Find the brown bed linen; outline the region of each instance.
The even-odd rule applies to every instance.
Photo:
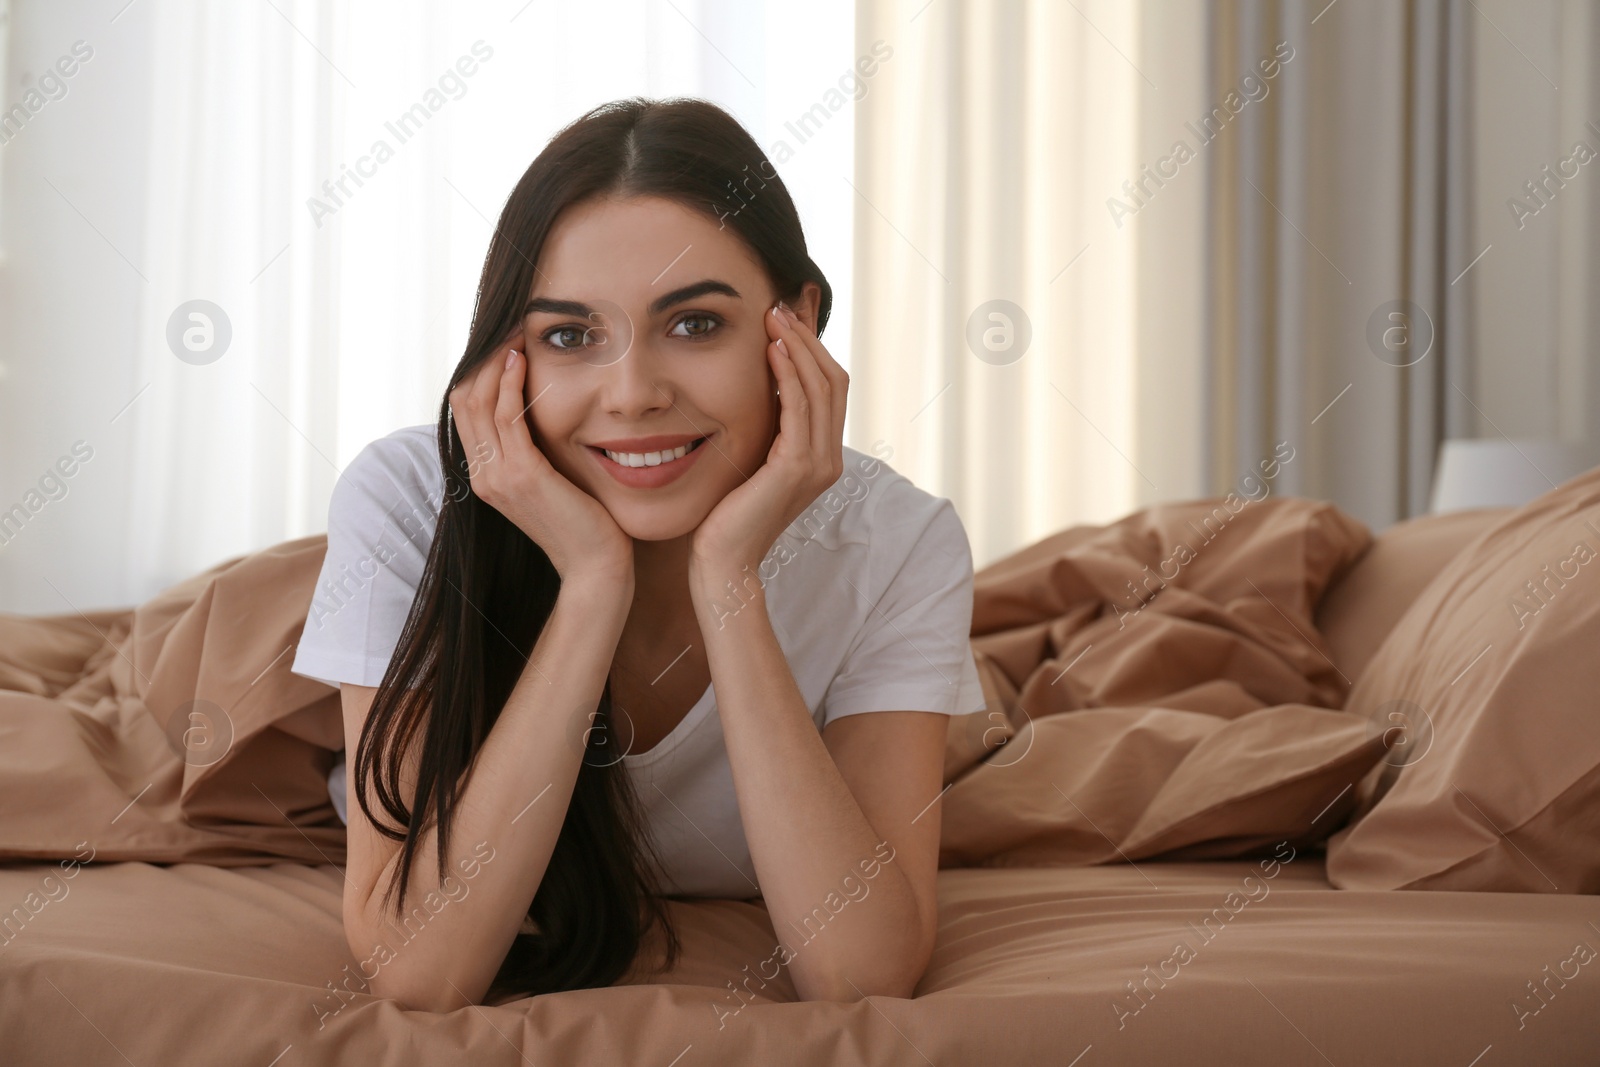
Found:
[[[101,860],[196,861],[218,865],[344,862],[344,830],[327,795],[326,778],[343,743],[337,690],[288,671],[326,545],[324,535],[284,543],[206,570],[127,611],[84,617],[0,617],[0,759],[0,858],[66,858],[88,840]],[[217,738],[215,750],[196,749],[197,740]]]
[[[1597,729],[1597,697],[1600,693],[1600,471],[1599,466],[1507,513],[1457,553],[1416,598],[1357,681],[1348,701],[1352,715],[1373,720],[1393,714],[1415,742],[1414,755],[1381,761],[1360,784],[1353,823],[1328,841],[1328,871],[1335,886],[1357,889],[1437,889],[1600,894],[1600,733]]]
[[[1299,498],[1268,498],[1257,502],[1235,497],[1153,505],[1110,525],[1072,527],[987,566],[974,575],[973,649],[994,664],[1017,691],[1015,702],[1032,718],[1082,707],[1151,704],[1229,715],[1283,702],[1340,708],[1352,682],[1331,661],[1312,621],[1316,605],[1333,577],[1353,564],[1373,541],[1369,529],[1331,504]]]
[[[1280,499],[1246,506],[1123,628],[1108,604],[1124,583],[1167,554],[1206,503],[1162,506],[1110,526],[1067,530],[979,574],[974,645],[994,713],[952,722],[952,785],[942,805],[949,859],[1006,868],[940,870],[938,946],[913,999],[797,1003],[785,975],[759,980],[776,937],[760,901],[672,900],[670,908],[687,953],[670,975],[650,972],[654,941],[622,984],[441,1013],[410,1012],[364,991],[341,925],[343,836],[322,782],[338,745],[335,694],[286,670],[322,553],[321,537],[287,543],[211,570],[130,611],[0,623],[0,857],[85,857],[83,866],[27,860],[0,866],[0,1063],[187,1064],[631,1063],[957,1064],[1582,1063],[1600,1043],[1600,984],[1571,969],[1582,948],[1600,944],[1592,897],[1485,893],[1404,894],[1333,890],[1312,847],[1347,811],[1334,789],[1376,751],[1358,720],[1337,710],[1345,686],[1310,620],[1321,590],[1366,547],[1366,530],[1325,505]],[[184,762],[164,729],[172,714],[197,697],[222,705],[233,736],[222,759]],[[1194,856],[1258,853],[1253,858],[1198,861]]]
[[[1331,576],[1354,561],[1371,541],[1367,528],[1326,503],[1292,498],[1255,501],[1235,497],[1150,507],[1110,526],[1073,528],[987,567],[976,576],[973,643],[991,705],[986,713],[952,719],[943,810],[945,865],[1081,864],[1158,855],[1195,858],[1247,855],[1272,840],[1308,843],[1332,832],[1347,813],[1344,788],[1382,757],[1382,739],[1337,711],[1347,684],[1323,648],[1311,615]],[[344,829],[327,798],[326,777],[344,743],[336,690],[288,670],[326,546],[320,535],[284,543],[212,568],[123,613],[35,619],[0,616],[0,841],[0,858],[61,859],[89,840],[101,859],[243,865],[344,862]]]
[[[1302,705],[1278,705],[1233,718],[1155,707],[1089,709],[1036,719],[992,759],[977,766],[948,789],[943,804],[940,866],[1072,866],[1156,857],[1200,859],[1250,855],[1281,839],[1301,846],[1328,838],[1355,806],[1354,785],[1385,753],[1383,737],[1345,713]]]
[[[1488,507],[1425,515],[1399,522],[1377,534],[1371,546],[1346,573],[1336,579],[1318,603],[1314,623],[1326,642],[1330,656],[1348,678],[1357,679],[1395,625],[1435,575],[1472,541],[1513,509],[1507,507]]]
[[[472,1063],[500,1067],[591,1063],[687,1067],[712,1063],[1061,1065],[1235,1064],[1588,1065],[1600,1043],[1600,962],[1570,964],[1578,945],[1600,946],[1594,898],[1532,894],[1359,892],[1330,890],[1314,853],[1279,851],[1287,862],[1158,862],[1071,869],[950,870],[940,872],[938,946],[913,1000],[874,997],[859,1003],[798,1002],[781,977],[740,997],[731,989],[768,956],[775,935],[759,902],[689,901],[670,904],[687,953],[671,975],[637,975],[624,984],[430,1015],[340,985],[355,968],[341,933],[339,868],[286,864],[257,868],[88,863],[0,948],[0,1062],[16,1067],[68,1064],[316,1066]],[[0,905],[8,909],[40,890],[55,866],[0,868]]]
[[[952,721],[947,756],[941,863],[946,866],[1074,865],[1156,856],[1206,858],[1248,855],[1274,840],[1310,843],[1337,830],[1353,805],[1352,785],[1384,755],[1384,736],[1340,711],[1350,680],[1331,660],[1312,618],[1329,581],[1352,566],[1372,542],[1366,527],[1325,502],[1288,497],[1250,501],[1238,496],[1151,506],[1110,525],[1067,529],[986,567],[974,577],[973,645],[990,706],[984,714]]]

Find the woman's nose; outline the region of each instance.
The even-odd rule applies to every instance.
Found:
[[[590,372],[599,378],[600,401],[605,408],[628,419],[671,407],[675,396],[674,389],[663,353],[645,336],[624,327],[612,332],[596,350],[599,355],[592,363]]]

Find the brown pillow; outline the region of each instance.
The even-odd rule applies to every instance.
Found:
[[[1347,572],[1333,583],[1317,606],[1315,623],[1325,639],[1331,658],[1348,677],[1355,678],[1363,671],[1382,642],[1420,592],[1458,551],[1511,511],[1510,507],[1489,507],[1422,516],[1395,524],[1378,534],[1373,544]]]
[[[1580,893],[1600,893],[1600,732],[1596,728],[1596,698],[1600,691],[1600,468],[1593,469],[1508,514],[1459,552],[1417,597],[1357,680],[1345,707],[1396,742],[1388,757],[1361,781],[1353,822],[1328,840],[1327,871],[1331,884],[1346,889],[1422,889]]]

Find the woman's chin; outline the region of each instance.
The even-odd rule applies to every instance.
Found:
[[[685,514],[682,508],[644,505],[632,507],[611,509],[611,513],[619,528],[632,539],[639,541],[669,541],[692,534],[705,516]]]

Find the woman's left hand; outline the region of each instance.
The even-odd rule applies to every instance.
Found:
[[[690,566],[691,579],[707,580],[714,586],[759,567],[781,532],[843,474],[843,433],[849,377],[811,330],[788,309],[774,307],[763,316],[770,339],[766,353],[777,380],[780,404],[779,432],[763,465],[715,506],[694,534]]]

